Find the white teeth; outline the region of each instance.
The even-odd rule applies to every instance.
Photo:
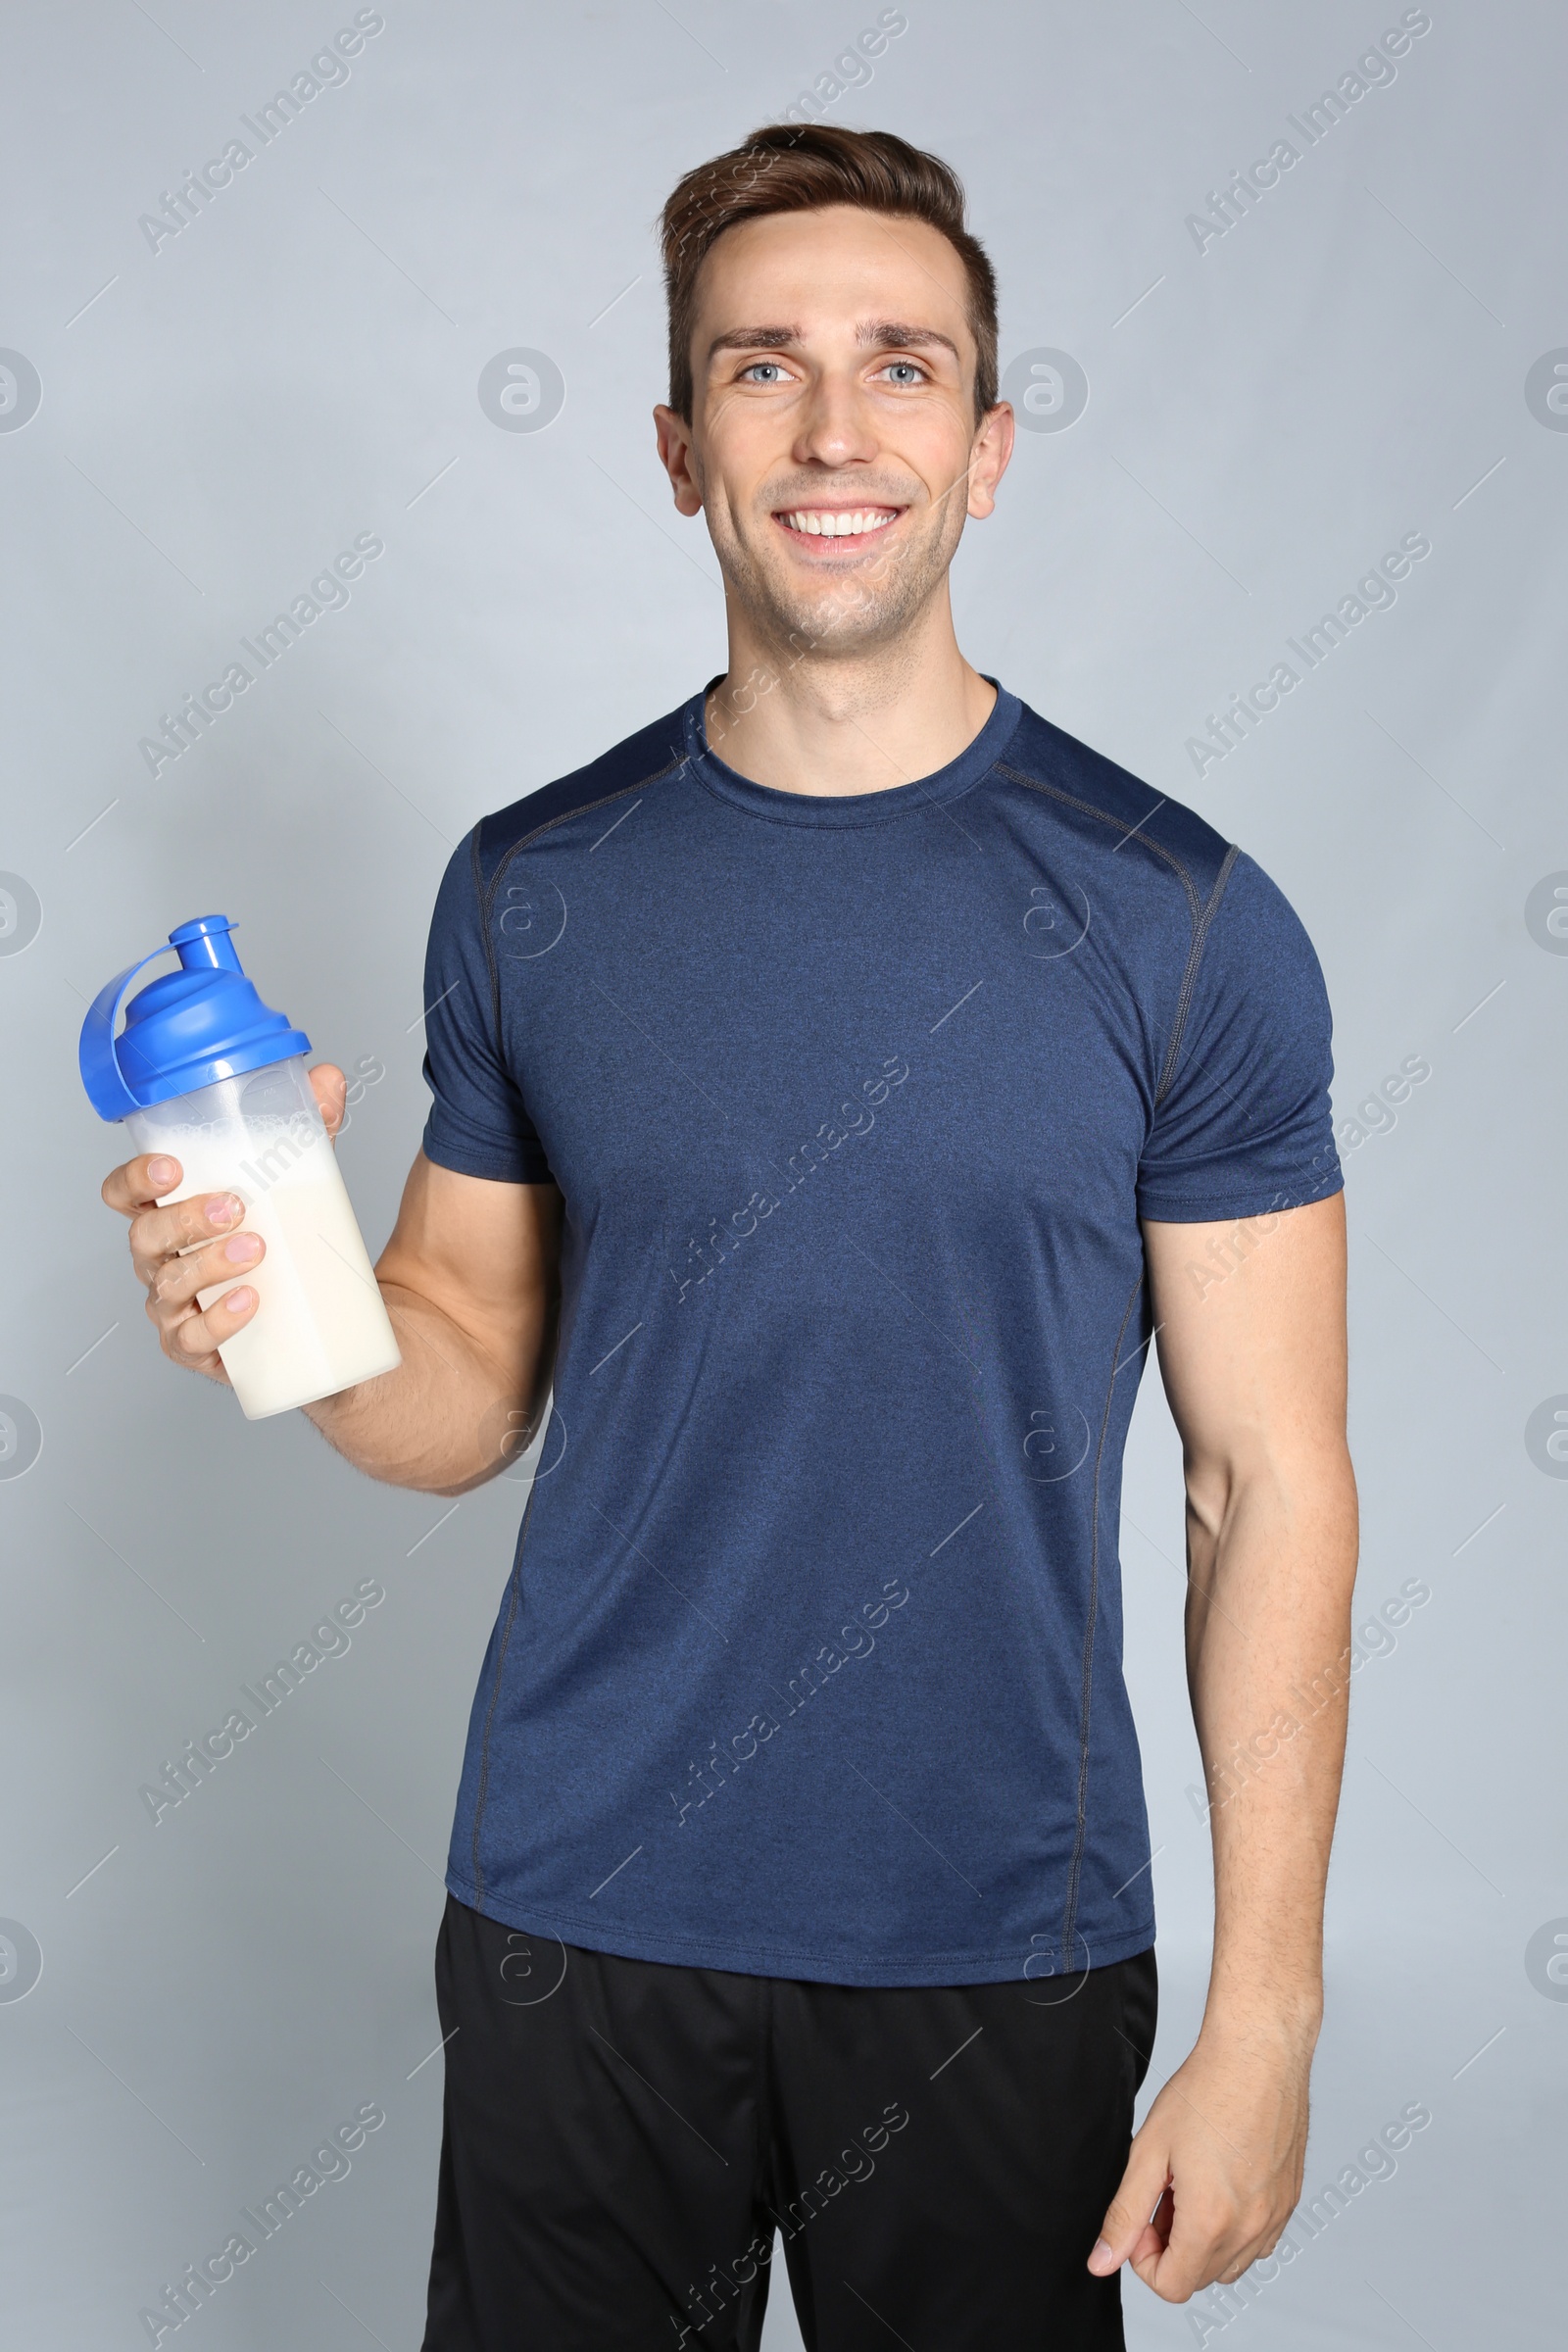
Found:
[[[843,536],[861,535],[880,529],[895,518],[891,512],[870,510],[843,511],[803,510],[788,514],[785,518],[790,526],[808,535]]]

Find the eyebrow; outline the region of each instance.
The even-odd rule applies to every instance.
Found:
[[[736,328],[720,334],[713,339],[709,348],[710,361],[721,351],[745,349],[779,349],[800,339],[798,328],[777,325]]]
[[[862,348],[887,349],[917,349],[934,345],[945,347],[961,366],[961,354],[952,337],[935,329],[898,321],[874,321],[860,324],[856,331],[856,343]],[[721,351],[747,349],[771,350],[786,348],[803,340],[802,330],[796,326],[762,325],[729,330],[715,337],[708,348],[709,363]]]
[[[954,339],[936,329],[896,321],[861,326],[857,332],[857,342],[861,345],[883,348],[919,348],[935,344],[946,348],[956,360],[961,361],[961,355]]]

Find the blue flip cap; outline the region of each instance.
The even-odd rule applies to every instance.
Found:
[[[229,935],[233,927],[227,917],[213,915],[181,923],[170,935],[168,942],[112,979],[96,998],[82,1026],[78,1064],[87,1096],[102,1119],[118,1122],[131,1112],[312,1050],[307,1036],[263,1003],[243,970]],[[129,985],[142,968],[173,950],[181,967],[147,983],[125,1007],[125,1027],[117,1039],[116,1027]]]

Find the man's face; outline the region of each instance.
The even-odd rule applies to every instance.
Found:
[[[818,212],[766,216],[724,232],[703,263],[693,342],[694,395],[690,424],[659,408],[660,447],[683,514],[704,512],[728,588],[764,638],[852,656],[896,639],[942,585],[967,514],[987,515],[1011,445],[1011,412],[1003,404],[977,422],[973,406],[976,350],[967,319],[964,268],[949,240],[923,222],[842,206]]]

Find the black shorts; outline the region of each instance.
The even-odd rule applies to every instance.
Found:
[[[436,1982],[446,2068],[444,2132],[424,2352],[757,2352],[773,2258],[781,2245],[807,2352],[1099,2352],[1123,2347],[1118,2276],[1096,2279],[1084,2266],[1126,2161],[1136,2093],[1146,2073],[1157,2015],[1153,1950],[1069,1978],[948,1987],[849,1987],[617,1957],[509,1930],[449,1896],[437,1949]]]

